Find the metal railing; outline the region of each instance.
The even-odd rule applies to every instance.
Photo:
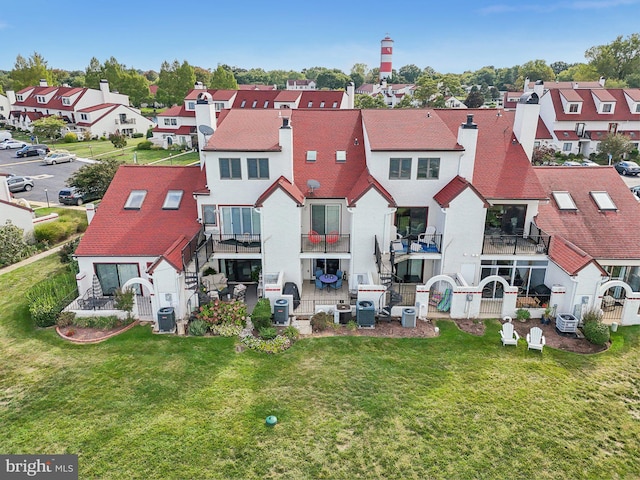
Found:
[[[530,235],[526,238],[518,235],[485,235],[484,238],[482,253],[487,254],[520,255],[526,255],[547,254],[549,245],[550,235]]]
[[[213,252],[236,253],[261,253],[261,234],[214,234],[210,237],[213,243],[212,246]]]
[[[318,234],[302,235],[301,248],[303,253],[317,252],[318,253],[350,253],[350,234],[344,234],[330,233],[328,234]]]

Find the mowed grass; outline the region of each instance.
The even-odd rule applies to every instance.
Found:
[[[523,342],[517,348],[500,346],[497,322],[488,322],[485,337],[475,337],[462,332],[450,321],[440,321],[441,336],[434,339],[381,339],[366,337],[331,337],[300,340],[284,354],[272,356],[247,351],[237,354],[234,339],[153,336],[148,327],[138,327],[99,345],[79,346],[66,343],[51,330],[35,331],[30,325],[23,294],[31,283],[60,271],[56,255],[0,277],[0,453],[78,453],[81,478],[146,479],[385,478],[592,479],[640,478],[640,358],[638,347],[639,327],[620,328],[614,335],[612,348],[603,354],[583,356],[546,348],[543,353],[527,351]],[[276,427],[264,426],[267,414],[279,417]]]

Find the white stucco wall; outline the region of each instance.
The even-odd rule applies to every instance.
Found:
[[[92,280],[95,273],[94,264],[102,263],[117,264],[123,263],[130,264],[137,264],[140,277],[148,280],[150,277],[145,273],[147,269],[147,265],[155,261],[157,257],[78,257],[79,274],[76,276],[80,297],[92,286]]]
[[[0,227],[5,226],[7,221],[11,221],[12,224],[23,230],[24,237],[29,240],[33,239],[33,233],[34,229],[33,222],[33,213],[31,210],[27,210],[16,205],[11,205],[1,202],[0,203]]]

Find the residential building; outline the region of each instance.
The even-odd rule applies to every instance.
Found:
[[[7,182],[8,175],[0,173],[0,227],[4,226],[9,222],[13,225],[23,230],[23,235],[26,240],[35,242],[34,233],[34,212],[24,200],[15,201],[10,191]]]
[[[286,83],[286,90],[316,90],[316,82],[312,80],[305,79],[299,80],[301,79],[289,79]]]
[[[40,85],[27,87],[17,92],[10,91],[6,93],[11,105],[9,124],[27,130],[33,130],[32,122],[40,118],[50,116],[58,116],[66,122],[65,132],[73,132],[81,136],[88,135],[93,137],[104,136],[118,132],[127,135],[145,132],[155,124],[143,116],[138,110],[129,106],[129,96],[110,91],[107,80],[101,81],[99,90],[95,89],[63,86],[61,87],[49,86],[45,80],[41,80]]]

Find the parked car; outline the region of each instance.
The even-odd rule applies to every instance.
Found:
[[[566,161],[561,165],[566,166],[581,166],[581,163],[574,161]]]
[[[6,130],[0,130],[0,141],[3,141],[12,139],[12,133]]]
[[[0,143],[0,149],[18,149],[23,148],[28,145],[27,143],[20,141],[14,140],[10,140],[12,139],[1,142]]]
[[[76,154],[65,150],[56,150],[46,155],[43,159],[43,163],[49,165],[54,165],[58,163],[72,162],[76,158]]]
[[[640,185],[638,185],[631,187],[630,190],[633,194],[640,198]]]
[[[27,145],[22,148],[16,152],[16,157],[26,157],[44,155],[49,154],[50,150],[48,146],[43,144],[35,144],[33,145]]]
[[[636,163],[632,161],[622,161],[615,164],[614,166],[617,172],[622,175],[633,175],[637,176],[640,172],[640,166]]]
[[[599,164],[595,162],[589,160],[585,160],[581,162],[582,167],[583,166],[590,166],[588,167],[595,166],[599,166]]]
[[[30,191],[34,186],[34,182],[30,177],[20,176],[12,176],[7,179],[7,182],[10,193],[11,192]]]
[[[78,191],[75,187],[69,187],[59,191],[58,198],[60,204],[67,205],[82,205],[89,201],[95,200],[99,197],[97,195],[89,193],[83,194]]]

